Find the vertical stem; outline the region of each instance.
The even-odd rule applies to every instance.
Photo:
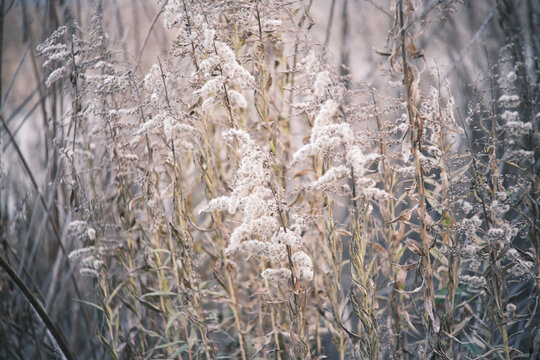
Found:
[[[447,292],[445,304],[445,319],[447,331],[451,333],[453,329],[454,323],[455,299],[457,280],[457,272],[460,265],[460,257],[454,253],[458,246],[455,238],[452,234],[451,229],[455,221],[455,217],[452,210],[449,205],[449,189],[450,185],[448,179],[450,175],[447,160],[447,143],[444,128],[444,124],[445,118],[442,111],[442,104],[439,92],[438,103],[440,128],[438,144],[438,148],[442,151],[442,170],[441,174],[442,196],[444,207],[443,219],[449,220],[451,224],[445,224],[443,230],[442,238],[444,243],[451,249],[448,259],[448,275]],[[450,336],[448,349],[450,358],[454,358],[454,339]]]
[[[194,267],[190,253],[186,255],[183,255],[180,261],[183,263],[185,258],[188,268],[187,274],[188,281],[193,291],[193,300],[195,309],[199,320],[199,330],[203,344],[206,357],[209,360],[211,359],[210,352],[206,335],[206,328],[204,324],[204,318],[202,312],[202,307],[200,303],[200,293],[198,285],[193,276]],[[174,148],[174,142],[171,142],[174,162],[175,165],[174,170],[174,181],[177,192],[175,196],[175,212],[178,213],[178,220],[180,225],[180,229],[185,229],[188,215],[187,216],[186,205],[183,201],[185,198],[181,183],[182,184],[181,172],[178,168],[182,165],[177,160]],[[179,292],[181,288],[180,283],[180,277],[178,270],[174,248],[172,241],[172,236],[169,236],[170,242],[170,248],[177,288]],[[178,235],[182,237],[181,241],[187,241],[187,236],[179,232]],[[193,250],[193,245],[191,240],[188,244],[188,251]],[[185,338],[189,340],[189,336]],[[177,199],[182,199],[181,202]]]
[[[437,317],[435,305],[433,278],[430,251],[431,245],[427,230],[426,218],[426,200],[423,170],[420,161],[420,150],[422,138],[423,127],[421,118],[417,115],[418,111],[416,107],[413,91],[414,75],[411,68],[409,68],[407,59],[406,36],[406,30],[404,25],[403,0],[400,0],[398,6],[401,41],[401,47],[404,78],[407,100],[407,108],[409,120],[411,127],[410,135],[413,150],[416,173],[416,181],[419,207],[418,212],[421,223],[421,229],[420,234],[422,241],[423,249],[425,256],[424,264],[425,276],[425,282],[427,285],[427,292],[425,300],[425,305],[429,315],[428,320],[429,325],[428,330],[428,349],[432,349],[431,335],[436,335],[433,327]]]
[[[325,37],[324,46],[325,50],[324,48],[325,53],[327,50],[327,46],[328,44],[331,31],[332,24],[333,22],[333,18],[336,0],[332,0],[327,25]]]
[[[349,68],[350,62],[350,39],[349,35],[348,6],[348,0],[344,0],[341,14],[342,20],[342,35],[341,53],[340,70],[340,74],[343,78],[342,80],[346,89],[349,89],[350,83],[348,77],[350,74]]]
[[[242,327],[238,311],[238,306],[235,289],[232,280],[229,270],[227,268],[226,273],[227,277],[227,281],[232,302],[232,307],[233,315],[237,328],[239,343],[241,354],[242,360],[247,360],[248,358],[246,352],[244,340],[242,332]]]
[[[270,306],[270,313],[274,338],[274,339],[276,346],[275,353],[276,351],[276,360],[281,360],[281,350],[279,340],[279,335],[277,325],[276,312],[274,308],[273,304],[269,304]],[[265,279],[265,287],[269,289],[269,284],[267,279]]]
[[[400,241],[395,240],[393,235],[396,231],[394,223],[389,224],[395,217],[395,206],[394,201],[390,199],[385,200],[384,211],[381,212],[383,223],[390,225],[384,228],[384,237],[385,241],[388,246],[388,253],[387,258],[393,278],[393,282],[397,284],[397,270],[395,264],[399,262],[396,248]],[[392,194],[394,178],[387,159],[387,143],[383,132],[383,124],[380,118],[377,103],[373,89],[371,89],[372,100],[375,108],[374,110],[376,115],[377,126],[380,136],[379,143],[379,150],[382,157],[382,166],[384,189],[388,194]],[[401,346],[400,325],[401,321],[400,316],[400,294],[393,290],[390,299],[390,307],[393,320],[392,329],[394,333],[394,340],[395,346],[394,353],[396,357],[401,358],[403,353],[400,350]]]
[[[65,338],[59,329],[55,325],[48,315],[43,307],[40,303],[34,296],[22,280],[4,258],[0,256],[0,265],[13,281],[33,307],[34,308],[57,343],[65,357],[69,360],[75,359],[69,348],[68,344],[64,340]]]
[[[3,44],[4,16],[5,0],[0,0],[0,59],[3,59]],[[0,61],[0,100],[2,97],[2,67],[3,61]]]

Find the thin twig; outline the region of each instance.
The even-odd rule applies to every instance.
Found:
[[[391,13],[390,13],[381,6],[376,3],[375,1],[371,0],[365,0],[367,1],[378,10],[382,12],[384,14],[391,19],[393,19],[393,17]]]
[[[332,27],[334,12],[336,0],[332,0],[328,22],[326,30],[324,45],[324,51],[327,51],[327,48],[331,31],[331,25]]]
[[[24,116],[24,117],[21,121],[17,126],[13,132],[13,136],[16,137],[18,133],[23,126],[26,122],[31,116],[41,103],[41,99],[39,99],[32,107]],[[4,153],[12,142],[12,140],[10,137],[3,146],[2,150]],[[7,122],[8,124],[9,122],[9,118]]]
[[[27,54],[30,47],[30,43],[28,42],[24,52],[20,60],[16,70],[14,74],[11,79],[7,89],[2,98],[2,100],[0,104],[0,110],[2,109],[8,97],[14,83],[21,69]]]
[[[44,80],[18,105],[12,113],[7,118],[6,123],[10,125],[11,122],[17,115],[21,110],[23,110],[28,103],[37,92],[39,92],[39,88],[44,84]],[[40,96],[39,101],[40,105],[41,104],[43,100]],[[41,92],[40,95],[41,97]]]
[[[149,39],[149,37],[159,17],[168,3],[168,0],[165,0],[163,4],[159,10],[154,17],[148,30],[140,50],[136,61],[136,65],[135,70],[139,68],[140,62],[145,48]]]
[[[486,27],[491,19],[495,13],[496,7],[493,7],[492,9],[482,24],[473,36],[469,42],[466,46],[460,53],[458,57],[452,64],[450,68],[444,76],[443,80],[445,80],[449,77],[456,67],[462,61],[464,57],[471,47],[476,41],[480,35]]]
[[[162,65],[160,59],[158,55],[157,58],[161,74],[161,76],[164,88],[165,95],[165,99],[168,106],[169,110],[171,109],[170,101],[169,100],[165,77],[166,79],[166,77],[163,71]]]

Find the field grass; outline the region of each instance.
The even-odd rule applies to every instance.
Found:
[[[0,1],[1,103],[0,214],[0,358],[11,359],[484,359],[540,359],[540,162],[539,158],[540,90],[540,6],[533,1],[415,1],[411,0],[243,1],[170,0],[162,1],[31,2]]]

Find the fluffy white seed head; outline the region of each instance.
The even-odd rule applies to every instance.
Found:
[[[224,77],[220,75],[215,77],[214,77],[206,82],[200,89],[194,91],[194,94],[197,95],[204,97],[210,96],[215,94],[219,92],[223,89]]]
[[[229,90],[228,93],[229,99],[231,103],[231,105],[240,107],[241,108],[246,108],[247,106],[247,102],[244,96],[240,93],[234,90]]]
[[[314,181],[313,187],[316,189],[324,189],[336,185],[337,181],[349,175],[349,169],[343,165],[338,166],[331,168],[315,182]]]
[[[56,82],[62,78],[67,74],[66,67],[62,66],[53,71],[48,77],[46,81],[46,87],[50,87]]]
[[[315,82],[313,86],[313,92],[316,97],[320,97],[325,95],[328,89],[331,87],[332,83],[329,72],[325,70],[317,74],[317,76]]]
[[[461,275],[459,278],[460,282],[475,288],[479,289],[484,288],[487,284],[485,277],[466,275]]]
[[[297,272],[297,276],[299,280],[310,281],[313,279],[313,266],[312,261],[309,255],[302,251],[298,251],[292,255],[292,260],[295,268]]]
[[[290,231],[285,232],[283,228],[281,226],[278,231],[274,234],[271,240],[272,243],[282,244],[292,246],[301,246],[302,242],[301,238],[296,232]]]
[[[284,284],[289,283],[289,282],[291,278],[291,271],[288,269],[284,268],[281,268],[277,269],[267,269],[262,272],[262,277],[266,279],[270,282],[280,283]]]
[[[520,105],[520,99],[518,95],[510,95],[506,94],[499,97],[498,101],[499,105],[503,107],[510,108],[514,108]]]
[[[92,241],[96,239],[96,231],[92,228],[88,228],[86,234],[87,232],[87,235],[88,239]]]
[[[331,123],[333,118],[336,113],[338,108],[338,103],[333,100],[329,98],[323,105],[314,121],[314,128],[321,127]]]
[[[96,253],[96,250],[94,246],[90,246],[92,247],[89,247],[77,249],[69,253],[68,258],[70,261],[74,261],[84,256],[86,257],[92,255]]]

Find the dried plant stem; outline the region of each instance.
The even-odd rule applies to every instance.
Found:
[[[274,306],[274,300],[271,295],[270,291],[270,285],[267,279],[264,279],[264,288],[269,291],[267,292],[268,298],[266,301],[267,305],[270,310],[270,318],[272,329],[273,334],[273,338],[275,345],[275,349],[271,350],[276,354],[276,360],[282,360],[281,353],[282,349],[281,348],[279,338],[279,331],[280,333],[278,315]],[[262,319],[260,319],[261,323],[262,325]],[[262,315],[262,312],[259,314]]]
[[[186,343],[188,346],[188,359],[191,360],[192,360],[193,357],[191,347],[192,349],[192,345],[190,337],[188,322],[186,321],[184,321],[182,325],[183,325],[184,335],[186,339]]]
[[[442,227],[442,242],[450,249],[448,257],[447,286],[448,290],[446,295],[445,308],[445,320],[447,329],[449,333],[453,332],[456,293],[458,282],[458,272],[461,264],[460,257],[456,253],[458,246],[455,236],[452,232],[452,228],[456,222],[454,212],[450,206],[451,200],[449,197],[450,186],[449,179],[451,175],[448,160],[449,155],[448,152],[449,147],[446,132],[445,130],[447,126],[444,122],[445,118],[442,112],[443,106],[439,89],[439,94],[437,98],[438,110],[438,119],[440,128],[439,139],[437,146],[441,152],[441,197],[444,208],[441,221]],[[454,337],[448,337],[448,354],[449,358],[454,358]]]
[[[2,115],[0,115],[0,119],[22,163],[31,181],[33,186],[39,197],[40,202],[44,209],[47,214],[47,219],[51,225],[54,234],[58,245],[62,251],[63,255],[67,255],[66,251],[61,239],[60,233],[58,229],[57,224],[52,217],[51,213],[49,211],[49,207],[43,195],[39,189],[38,185],[33,173],[28,164],[6,122]],[[71,274],[70,277],[77,295],[80,298],[82,298],[77,282],[73,274]],[[82,310],[83,316],[85,320],[87,326],[89,326],[90,322],[85,310]]]
[[[193,266],[192,257],[188,252],[192,251],[192,242],[187,240],[187,236],[184,232],[176,231],[182,243],[182,249],[185,253],[181,258],[183,262],[188,262],[184,266],[186,270],[189,286],[193,292],[194,308],[198,318],[198,325],[202,340],[206,357],[209,360],[211,359],[206,333],[206,328],[204,324],[204,318],[201,305],[199,288],[194,278],[194,272],[195,266]],[[182,188],[182,184],[180,164],[176,158],[176,153],[174,149],[174,141],[171,145],[173,153],[174,165],[174,181],[176,192],[174,199],[174,206],[176,211],[180,229],[185,229],[187,225],[188,215],[184,201],[184,192]],[[181,296],[181,288],[180,275],[178,272],[177,260],[172,241],[172,236],[169,236],[170,242],[169,244],[174,271],[178,295]]]
[[[4,59],[3,58],[3,45],[4,25],[5,9],[4,11],[5,5],[5,0],[1,0],[0,3],[0,58]],[[3,99],[2,94],[2,85],[3,81],[2,74],[2,62],[0,62],[0,99]],[[3,103],[4,101],[0,101],[0,110]]]
[[[192,56],[196,70],[199,71],[199,67],[198,62],[195,56],[195,45],[191,36],[192,34],[192,27],[190,18],[190,14],[188,11],[185,0],[182,0],[183,8],[186,15],[186,23],[188,32],[190,36],[190,43],[192,52]]]
[[[291,284],[293,291],[293,295],[295,310],[298,311],[298,301],[296,291],[296,279],[294,275],[294,266],[292,260],[292,251],[291,246],[287,244],[286,247],[288,257],[288,261],[289,269],[291,272]],[[284,217],[283,212],[278,202],[277,205],[277,209],[281,226],[286,234],[287,229]],[[272,192],[277,203],[279,198],[277,193],[271,183],[267,183]]]
[[[74,97],[72,101],[72,120],[69,127],[68,132],[68,136],[70,132],[73,125],[73,131],[72,150],[74,153],[76,143],[77,129],[79,122],[78,115],[81,110],[81,99],[80,99],[78,83],[77,83],[79,76],[79,71],[77,63],[75,56],[76,56],[74,36],[76,29],[73,25],[70,29],[70,34],[71,42],[70,51],[71,59],[73,66],[72,76],[71,81],[73,88],[74,93]]]
[[[497,244],[491,246],[490,259],[492,270],[491,281],[493,282],[492,291],[494,292],[500,331],[502,336],[506,360],[510,360],[510,352],[508,340],[508,335],[504,312],[504,305],[502,295],[504,281],[501,277],[502,272],[499,253],[501,250]],[[491,178],[491,192],[493,201],[497,201],[497,195],[501,187],[499,181],[499,172],[496,153],[497,145],[497,134],[496,130],[498,126],[496,114],[496,103],[493,101],[490,108],[491,128],[490,134],[491,148],[489,155],[489,166]],[[490,222],[487,222],[488,226],[488,230],[496,224],[495,213],[487,213],[492,217]],[[491,95],[494,100],[495,94],[494,88],[493,78],[489,79]]]
[[[218,281],[231,298],[231,303],[230,308],[233,313],[234,320],[238,334],[238,339],[242,360],[248,360],[248,354],[243,333],[242,332],[243,327],[238,308],[238,303],[236,295],[236,288],[231,275],[231,271],[227,264],[228,260],[225,254],[226,248],[226,243],[221,233],[222,226],[223,226],[220,213],[214,217],[215,228],[218,236],[216,240],[220,247],[219,252],[221,254],[221,261],[224,263],[226,280],[221,280],[215,275]],[[205,181],[204,182],[207,192],[211,195],[216,194],[216,187],[220,180],[218,179],[220,166],[219,160],[216,159],[217,163],[213,166],[209,166],[203,167]],[[208,136],[205,139],[204,154],[204,160],[203,164],[211,164],[211,163],[212,145],[207,141],[212,137]],[[213,123],[206,122],[207,131],[212,132]]]
[[[418,201],[419,206],[418,210],[421,227],[420,236],[422,240],[422,244],[424,256],[424,277],[427,288],[425,302],[429,327],[428,328],[428,346],[431,351],[433,344],[431,341],[437,342],[437,339],[431,339],[432,336],[437,334],[438,330],[434,329],[435,324],[438,320],[435,305],[435,299],[431,259],[431,241],[428,235],[426,219],[427,214],[426,209],[426,196],[423,170],[420,161],[420,152],[423,129],[422,119],[417,114],[417,105],[414,100],[413,89],[414,83],[419,81],[413,78],[413,72],[409,67],[407,57],[406,30],[404,22],[403,0],[400,0],[398,5],[401,47],[404,83],[406,88],[407,106],[408,115],[411,128],[410,132],[416,175],[416,181]]]
[[[118,331],[118,327],[117,318],[115,318],[115,313],[111,307],[112,300],[109,284],[105,277],[104,277],[99,280],[99,285],[102,292],[101,306],[106,320],[106,324],[109,335],[110,340],[105,340],[105,336],[101,335],[100,336],[106,347],[107,352],[115,359],[120,359],[117,351]]]
[[[229,270],[227,268],[226,272],[227,282],[229,288],[228,290],[231,297],[233,316],[235,320],[235,323],[237,328],[239,345],[241,353],[242,360],[247,360],[248,358],[247,350],[246,350],[244,337],[242,331],[243,328],[239,314],[238,308],[238,304],[236,296],[236,289],[234,284]]]
[[[164,72],[163,73],[163,69],[159,55],[157,58],[160,71],[163,85],[164,90],[164,94],[167,105],[170,111],[171,107],[170,102],[168,94],[166,80],[166,76]],[[174,156],[174,152],[173,150],[173,154]]]
[[[387,259],[391,270],[394,289],[398,284],[398,274],[399,270],[396,265],[399,263],[399,253],[400,237],[396,228],[396,224],[391,221],[396,217],[395,211],[396,205],[392,199],[387,199],[382,209],[382,222],[389,225],[384,227],[384,238],[387,245],[388,253]],[[383,132],[383,124],[380,117],[374,91],[371,88],[371,95],[373,104],[375,108],[377,127],[380,134],[379,145],[379,151],[382,156],[382,164],[384,189],[388,194],[393,195],[394,181],[394,176],[388,160],[388,156],[386,139]],[[400,330],[401,328],[401,294],[396,291],[392,291],[390,298],[390,307],[393,320],[392,324],[394,353],[399,359],[403,356],[401,349],[402,347]]]
[[[334,13],[336,0],[332,0],[331,2],[329,15],[326,28],[324,44],[324,50],[326,53],[330,36],[332,24],[333,22]]]
[[[277,315],[273,305],[271,303],[270,305],[270,311],[274,340],[276,348],[275,350],[276,356],[276,360],[280,360],[282,359],[281,354],[281,350],[279,338],[278,324]],[[267,289],[268,287],[268,283],[266,279],[265,282]]]
[[[47,123],[48,115],[46,105],[46,100],[47,96],[45,94],[44,83],[41,78],[37,61],[36,50],[36,45],[33,38],[31,26],[28,22],[28,18],[26,6],[26,0],[21,2],[23,13],[23,26],[25,33],[27,33],[29,38],[31,61],[34,76],[37,84],[38,84],[37,88],[39,92],[41,102],[40,106],[42,113],[44,123]]]
[[[146,34],[138,54],[136,62],[136,70],[139,66],[142,58],[143,53],[153,29],[156,23],[163,11],[165,7],[168,3],[168,0],[165,0],[162,5],[161,7],[155,15],[152,21]]]
[[[28,288],[23,281],[6,261],[3,257],[0,256],[0,265],[21,291],[25,297],[31,304],[38,314],[57,343],[66,359],[71,360],[75,359],[74,355],[72,354],[68,345],[65,341],[65,338],[59,329],[55,325],[48,315],[46,311],[39,301],[35,297]]]
[[[292,259],[292,249],[288,243],[286,246],[288,266],[291,273],[291,283],[293,303],[292,312],[293,317],[292,322],[296,325],[291,328],[291,332],[298,336],[304,347],[307,353],[311,352],[305,338],[308,336],[305,333],[305,321],[303,313],[303,307],[300,303],[300,297],[302,297],[305,302],[305,290],[301,291],[298,281],[295,275],[295,268]],[[286,234],[287,232],[287,228],[283,212],[279,203],[279,196],[271,183],[267,183],[272,192],[277,203],[277,208],[280,224]]]
[[[285,115],[285,118],[289,118],[292,112],[292,107],[295,94],[294,92],[295,86],[295,71],[291,71],[290,78],[290,87],[288,103],[289,104],[288,111]],[[297,65],[298,55],[299,51],[300,39],[297,37],[295,41],[293,53],[292,68],[294,69]],[[308,4],[298,23],[298,28],[302,28],[307,18],[307,14],[311,8],[313,0],[309,0]]]
[[[258,114],[264,122],[269,134],[269,143],[271,152],[276,155],[277,151],[276,136],[273,132],[269,119],[269,111],[268,96],[267,92],[269,83],[268,77],[269,77],[264,58],[265,54],[264,47],[264,42],[259,8],[257,2],[256,7],[256,16],[259,32],[259,44],[257,48],[257,66],[260,79],[259,83],[260,97],[262,104],[262,109],[257,103],[256,105]]]

